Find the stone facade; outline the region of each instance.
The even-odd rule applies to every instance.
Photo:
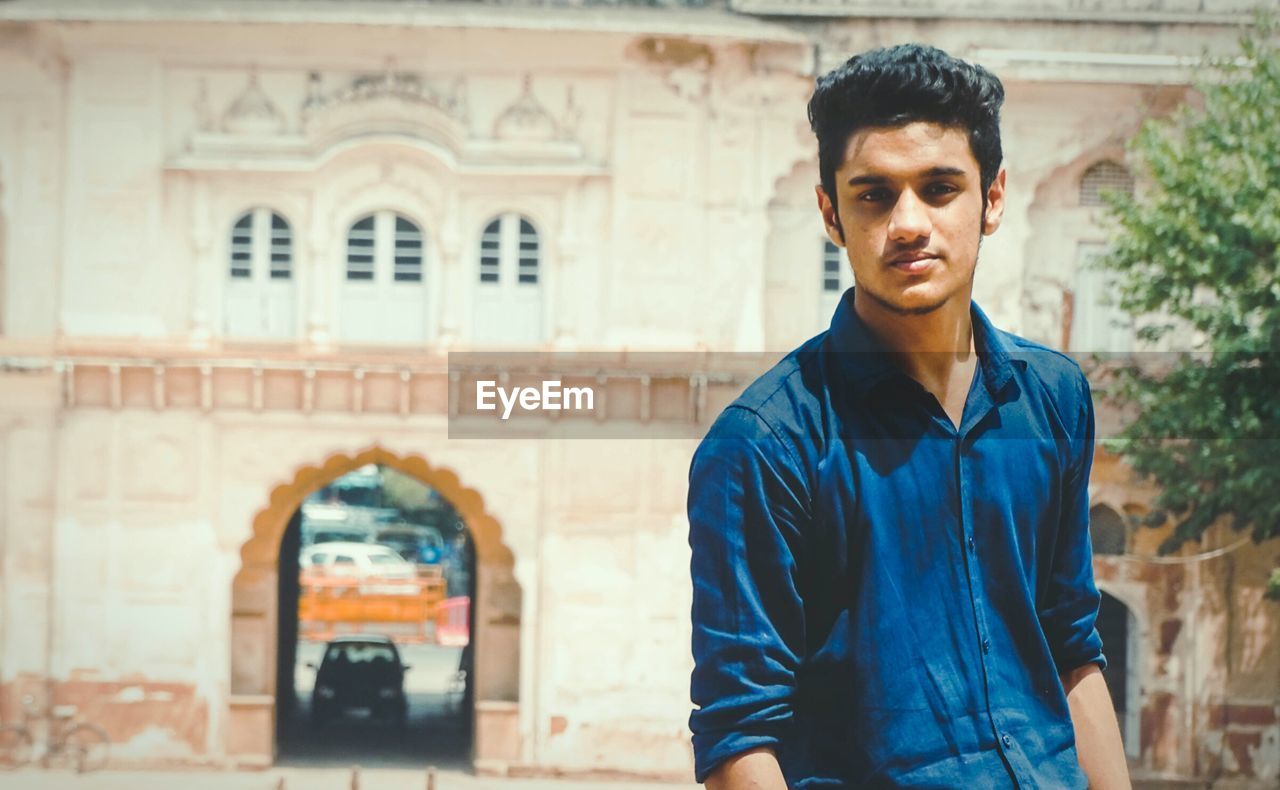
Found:
[[[1231,46],[1243,3],[906,3],[890,17],[863,3],[728,2],[654,8],[541,4],[18,2],[0,6],[0,718],[15,718],[22,694],[76,705],[110,730],[116,760],[140,764],[267,764],[274,758],[275,576],[280,535],[304,496],[345,472],[373,461],[397,467],[441,491],[465,518],[478,549],[475,765],[479,770],[690,776],[686,470],[695,441],[742,380],[707,384],[706,370],[686,361],[660,371],[628,369],[627,350],[785,350],[826,326],[832,305],[815,198],[816,156],[803,111],[814,75],[854,51],[896,40],[925,40],[992,66],[1008,88],[1004,127],[1010,201],[1001,231],[984,243],[975,296],[999,325],[1058,347],[1090,348],[1116,339],[1098,331],[1102,289],[1076,267],[1103,235],[1084,194],[1144,118],[1187,101],[1185,59]],[[1224,532],[1170,560],[1151,560],[1161,531],[1123,534],[1121,551],[1096,558],[1098,584],[1127,611],[1127,742],[1136,775],[1270,786],[1280,777],[1280,612],[1260,596],[1280,545],[1234,547],[1237,536]],[[660,420],[662,441],[566,440],[537,425],[521,440],[450,439],[447,351],[496,349],[616,351],[615,373],[598,379],[616,410],[634,407],[638,425]],[[1095,505],[1123,514],[1141,513],[1151,494],[1101,452],[1090,483]],[[533,257],[485,252],[493,248],[533,239]],[[505,267],[527,276],[524,289],[484,275]],[[354,238],[370,238],[367,282]]]

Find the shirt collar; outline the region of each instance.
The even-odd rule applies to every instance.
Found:
[[[888,350],[854,310],[854,286],[844,292],[836,308],[828,335],[827,350],[837,354],[837,364],[845,379],[859,397],[864,397],[877,385],[889,379],[904,375],[894,362]],[[993,398],[1014,378],[1014,363],[1025,368],[1025,361],[1011,355],[1011,347],[1000,331],[993,326],[983,311],[971,299],[970,310],[975,349],[978,353],[982,381]]]

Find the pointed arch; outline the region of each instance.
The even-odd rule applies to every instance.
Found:
[[[242,573],[249,568],[266,563],[274,566],[278,559],[280,540],[291,516],[308,496],[337,478],[368,464],[379,464],[395,468],[439,492],[459,514],[471,532],[476,548],[478,563],[512,568],[514,564],[513,554],[503,541],[501,528],[496,519],[487,513],[483,497],[478,491],[463,484],[456,473],[447,467],[434,467],[420,455],[399,456],[376,445],[350,455],[336,453],[317,466],[304,466],[295,472],[292,481],[274,486],[268,504],[254,517],[252,537],[241,547]]]
[[[518,717],[519,657],[522,593],[514,574],[514,554],[504,541],[501,524],[487,510],[483,495],[463,482],[451,468],[434,466],[419,454],[397,455],[375,444],[353,454],[334,453],[319,464],[299,467],[290,480],[272,487],[265,506],[253,517],[251,537],[240,548],[240,566],[232,582],[230,688],[227,724],[228,755],[241,764],[269,766],[275,757],[278,600],[277,590],[281,543],[290,521],[308,496],[341,476],[371,463],[389,466],[436,490],[453,508],[469,530],[475,550],[475,599],[472,603],[476,660],[472,687],[475,709],[473,720],[473,757],[478,764],[508,761],[517,757],[518,737],[513,726]]]

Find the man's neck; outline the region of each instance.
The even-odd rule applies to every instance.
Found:
[[[948,392],[960,387],[966,392],[977,360],[970,309],[970,291],[959,293],[935,310],[925,314],[911,315],[892,311],[855,289],[854,294],[854,308],[860,318],[887,349],[900,369],[936,395],[940,401],[945,401]]]

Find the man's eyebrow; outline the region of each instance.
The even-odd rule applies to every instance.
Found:
[[[925,171],[922,175],[926,177],[950,177],[967,175],[963,169],[949,166],[938,166]],[[881,184],[887,183],[888,179],[882,175],[868,174],[851,177],[846,184],[850,186]]]

